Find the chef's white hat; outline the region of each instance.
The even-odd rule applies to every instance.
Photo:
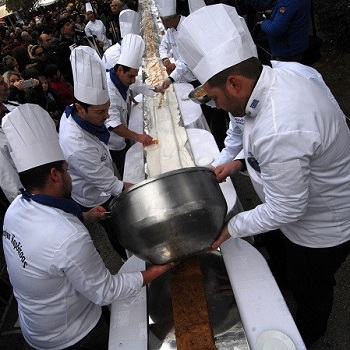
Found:
[[[156,4],[158,9],[159,15],[161,17],[167,17],[171,16],[176,15],[176,0],[156,0]]]
[[[85,6],[86,10],[86,14],[88,12],[93,12],[93,10],[92,6],[90,2],[88,2],[84,5],[87,5]]]
[[[134,34],[130,33],[125,36],[122,40],[121,45],[121,53],[117,63],[121,65],[135,69],[139,69],[141,65],[143,53],[144,53],[145,45],[144,41],[141,36]]]
[[[65,159],[61,149],[59,145],[58,136],[54,122],[49,114],[43,108],[36,104],[24,104],[19,106],[3,118],[2,123],[2,127],[8,141],[10,148],[10,153],[18,172],[22,172],[51,162],[60,161]]]
[[[109,99],[106,75],[104,63],[102,61],[95,50],[87,46],[79,46],[73,50],[70,57],[73,75],[74,85],[74,96],[80,101],[92,105],[100,105],[106,103]]]
[[[139,35],[140,33],[141,18],[139,13],[135,11],[128,9],[121,11],[119,17],[119,23],[121,36],[122,38],[127,34],[131,33]]]
[[[192,13],[197,10],[205,6],[206,6],[205,1],[203,0],[188,0],[189,12]]]
[[[234,7],[221,4],[203,7],[189,15],[182,23],[178,36],[178,46],[179,54],[200,82],[203,84],[216,74],[251,57],[257,57],[257,53],[255,45],[243,18],[238,15]]]
[[[118,61],[121,53],[121,45],[118,43],[116,43],[108,48],[104,53],[102,59],[105,65],[106,70],[107,69],[110,69],[114,67]]]

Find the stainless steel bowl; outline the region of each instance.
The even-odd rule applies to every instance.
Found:
[[[219,233],[223,225],[227,210],[227,205],[219,185],[212,170],[200,167],[192,167],[169,172],[154,178],[150,178],[132,187],[113,200],[110,206],[111,214],[118,228],[117,236],[121,244],[128,250],[143,260],[156,264],[161,264],[182,259],[189,256],[208,249]]]
[[[204,104],[210,101],[210,99],[207,94],[202,85],[200,85],[189,93],[188,97],[194,102],[200,104]]]

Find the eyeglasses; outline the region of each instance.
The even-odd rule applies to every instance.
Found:
[[[34,55],[38,56],[40,56],[44,55],[44,51],[40,51],[42,52],[38,52]]]

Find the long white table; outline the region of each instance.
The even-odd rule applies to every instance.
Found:
[[[252,350],[266,350],[270,349],[287,350],[302,350],[306,349],[301,337],[282,295],[263,256],[250,244],[244,240],[238,239],[230,239],[221,246],[222,254],[249,344]],[[110,350],[118,349],[137,350],[147,349],[147,326],[148,322],[146,292],[145,286],[135,301],[113,302],[111,309],[111,319],[109,345]],[[188,128],[187,133],[194,159],[196,163],[204,158],[213,160],[218,156],[219,151],[213,137],[207,130]],[[135,183],[142,181],[145,177],[143,146],[138,142],[128,150],[125,164],[124,181]],[[231,180],[228,180],[220,185],[228,205],[228,218],[242,210]],[[133,255],[123,266],[121,271],[137,271],[145,268],[145,263]],[[133,106],[135,113],[142,116],[142,110],[137,106]]]

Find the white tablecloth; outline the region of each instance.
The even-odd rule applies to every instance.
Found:
[[[273,349],[290,350],[296,349],[301,350],[306,349],[298,330],[282,295],[264,257],[249,243],[241,239],[235,239],[231,238],[221,246],[221,250],[244,328],[251,350]]]
[[[183,122],[185,128],[195,128],[204,129],[210,132],[210,129],[202,112],[202,110],[199,104],[197,104],[188,98],[188,94],[193,90],[193,86],[188,83],[174,83],[172,85],[176,94],[181,114]]]
[[[147,350],[148,336],[148,325],[147,302],[147,294],[146,287],[143,287],[138,295],[136,299],[114,302],[111,307],[111,313],[109,337],[109,349],[142,350]],[[141,271],[145,269],[145,262],[135,256],[131,256],[120,269],[120,272],[130,272]]]

